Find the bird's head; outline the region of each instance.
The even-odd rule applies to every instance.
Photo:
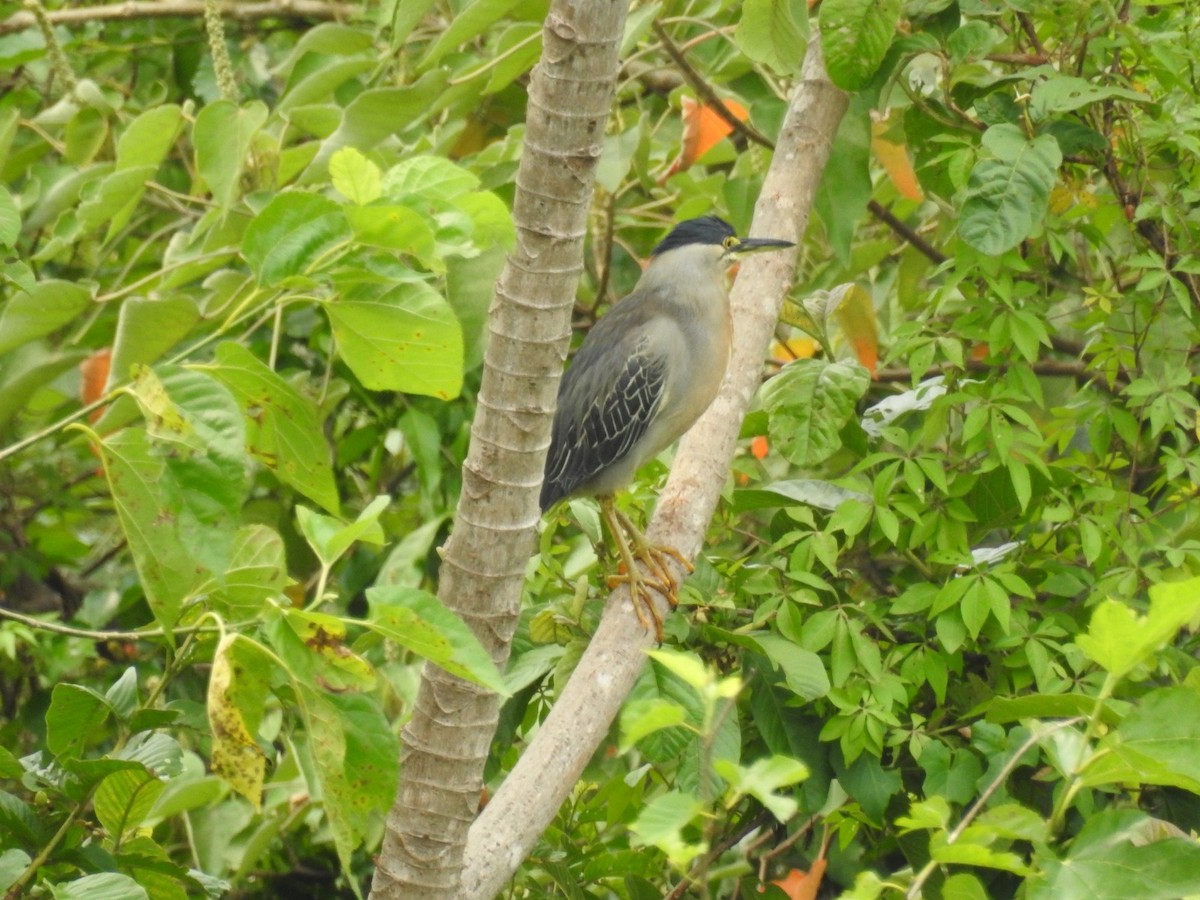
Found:
[[[685,250],[690,254],[702,253],[713,262],[718,262],[728,266],[753,253],[769,250],[783,249],[794,246],[793,242],[769,238],[739,238],[732,226],[718,217],[711,215],[682,221],[652,250],[652,258],[662,258],[674,252]]]

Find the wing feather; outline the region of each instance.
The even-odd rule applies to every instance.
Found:
[[[600,340],[586,342],[566,374],[560,387],[558,411],[555,417],[540,501],[543,510],[586,485],[605,470],[626,458],[652,422],[665,393],[667,371],[665,357],[655,353],[643,334],[632,347],[604,343],[604,335],[594,333],[588,337]],[[568,419],[567,409],[577,412]]]

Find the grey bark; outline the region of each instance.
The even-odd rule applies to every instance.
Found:
[[[555,0],[545,22],[542,58],[531,75],[524,146],[513,209],[518,241],[499,279],[489,316],[490,338],[454,530],[444,550],[438,597],[463,617],[500,667],[506,662],[517,619],[526,564],[534,551],[539,514],[536,489],[541,479],[555,397],[570,334],[572,308],[580,272],[589,205],[611,103],[627,6],[625,0]],[[484,764],[497,721],[498,697],[427,664],[410,723],[404,728],[400,783],[377,864],[371,895],[376,900],[462,897],[458,886],[464,843],[479,806]]]
[[[513,771],[470,829],[463,872],[462,899],[487,900],[501,890],[557,812],[603,738],[645,663],[645,652],[655,641],[634,616],[626,588],[614,592],[594,637],[565,689]],[[784,252],[750,258],[743,264],[731,296],[734,320],[734,349],[726,380],[715,403],[683,439],[648,533],[653,541],[675,547],[691,559],[697,554],[729,470],[742,420],[759,385],[764,358],[795,270],[796,258]],[[800,241],[848,97],[827,79],[817,38],[813,36],[755,212],[751,234]]]

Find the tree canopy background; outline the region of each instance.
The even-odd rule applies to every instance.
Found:
[[[641,261],[673,221],[715,211],[746,233],[813,24],[831,80],[851,96],[802,248],[802,268],[700,562],[616,725],[510,888],[518,896],[761,896],[1169,898],[1200,894],[1200,687],[1193,630],[1200,612],[1197,183],[1200,126],[1193,5],[911,1],[667,1],[631,7],[591,214],[575,319],[581,331],[637,282]],[[172,0],[77,9],[0,3],[0,843],[0,888],[64,897],[349,896],[366,890],[396,785],[400,739],[425,659],[506,696],[484,775],[490,788],[503,782],[581,658],[608,592],[596,511],[585,500],[546,520],[504,675],[465,625],[432,596],[462,477],[494,282],[515,239],[510,209],[525,129],[528,73],[541,52],[546,0],[395,1],[353,8],[310,0],[222,7]],[[647,467],[630,506],[651,507],[666,462]]]

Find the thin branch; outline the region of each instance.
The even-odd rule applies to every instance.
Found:
[[[190,18],[203,16],[205,12],[204,0],[128,0],[110,5],[75,7],[45,11],[45,18],[50,25],[75,25],[102,21],[131,20],[149,18]],[[268,18],[296,18],[310,20],[350,19],[351,9],[347,4],[325,2],[321,0],[263,0],[259,2],[238,3],[224,2],[216,4],[223,19],[245,22]],[[0,36],[37,27],[38,21],[33,12],[27,10],[18,12],[0,22]]]
[[[1035,374],[1047,377],[1070,377],[1082,384],[1095,383],[1109,393],[1117,393],[1123,384],[1120,378],[1113,384],[1109,384],[1105,374],[1088,366],[1086,362],[1081,360],[1060,360],[1047,359],[1034,362],[1030,367]],[[911,383],[913,375],[912,371],[904,366],[878,370],[875,380],[882,383]],[[1005,364],[996,364],[978,360],[966,360],[964,369],[974,372],[987,372],[996,369],[1004,368]],[[950,364],[946,364],[932,367],[926,371],[925,376],[943,374],[952,371],[959,371],[962,367]]]
[[[912,246],[936,264],[940,264],[946,261],[949,257],[926,241],[923,237],[900,220],[887,208],[872,198],[868,204],[869,211]]]
[[[769,149],[774,149],[774,143],[751,126],[734,115],[703,77],[687,60],[684,54],[672,40],[666,30],[659,21],[655,20],[651,23],[655,34],[663,44],[664,48],[678,67],[689,85],[707,106],[713,109],[719,117],[738,133],[744,136],[747,140]]]
[[[22,614],[0,606],[0,618],[7,618],[21,623],[33,629],[73,637],[96,641],[115,640],[149,640],[165,637],[168,632],[163,629],[154,629],[134,631],[93,630],[78,628],[44,620]],[[215,626],[192,626],[172,629],[170,635],[216,633],[221,630]]]

